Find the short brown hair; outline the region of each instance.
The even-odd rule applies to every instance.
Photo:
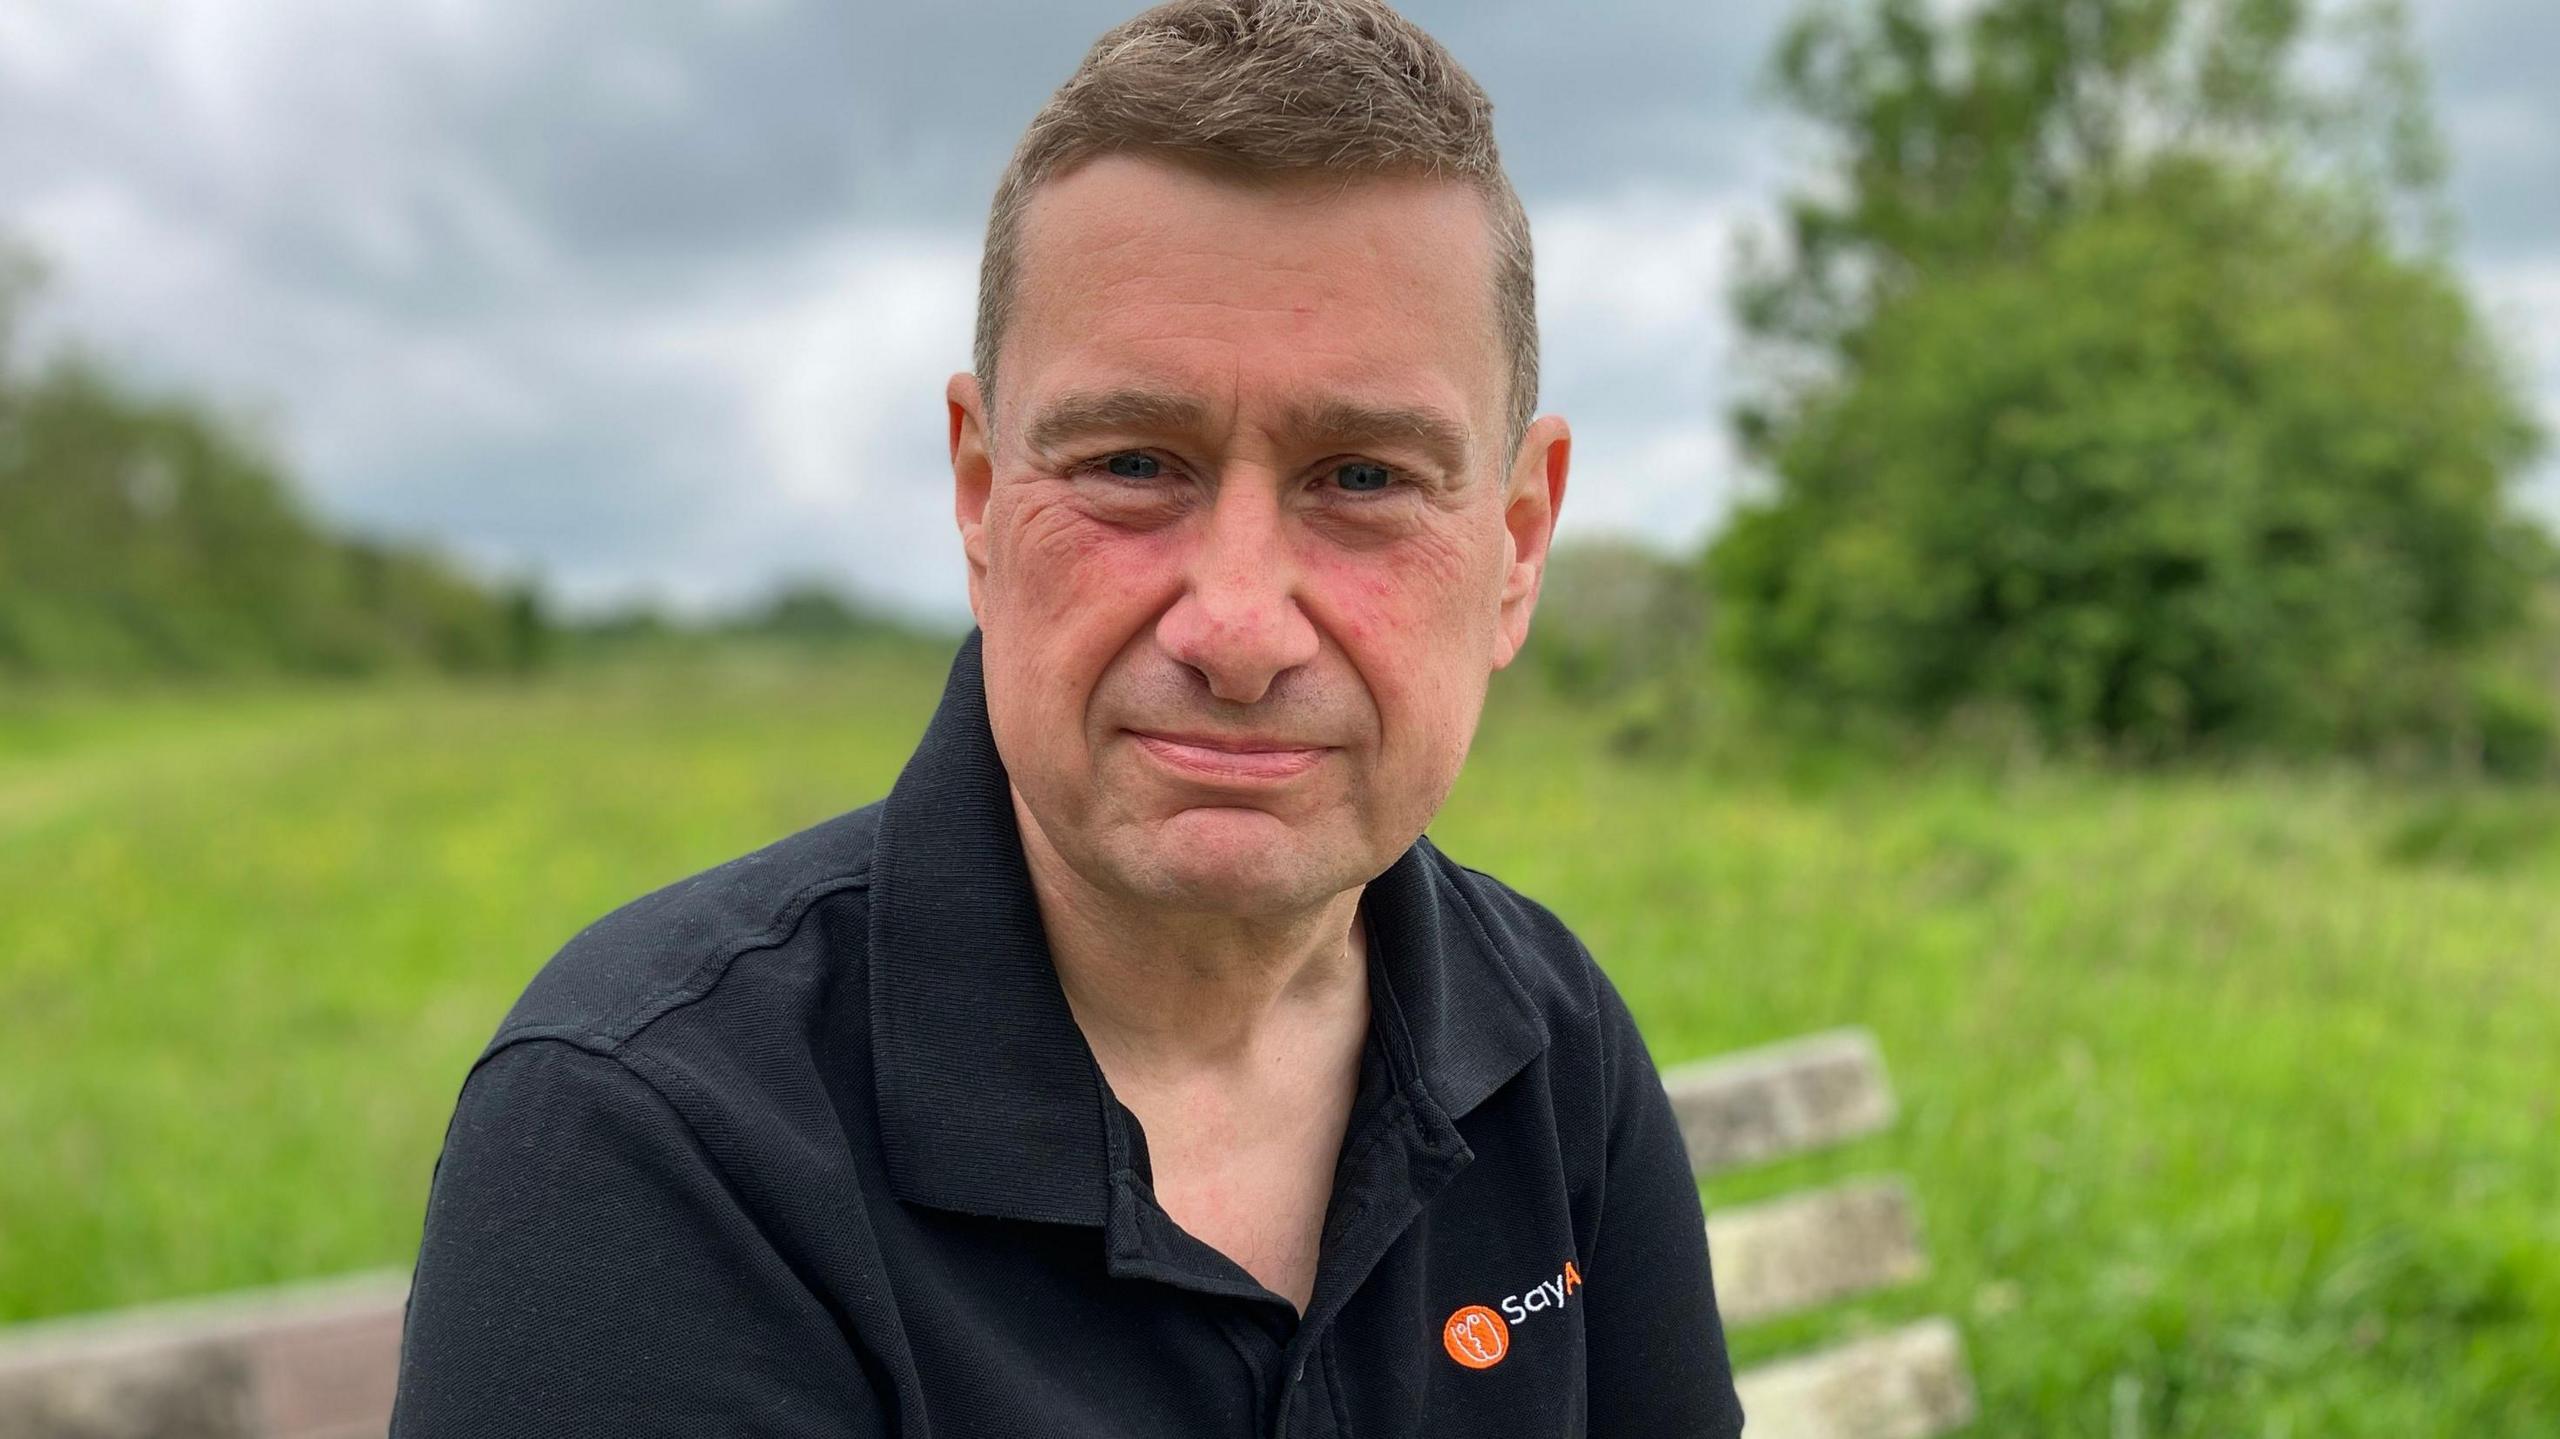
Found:
[[[997,355],[1012,307],[1021,219],[1035,187],[1098,155],[1127,150],[1156,152],[1248,174],[1413,174],[1462,180],[1483,196],[1492,223],[1496,324],[1511,361],[1508,416],[1513,444],[1525,430],[1537,400],[1538,343],[1530,235],[1524,211],[1499,161],[1487,95],[1437,41],[1378,0],[1171,0],[1105,32],[1030,123],[995,192],[982,260],[973,362],[977,379],[992,405]]]

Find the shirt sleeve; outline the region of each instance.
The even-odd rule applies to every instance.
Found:
[[[395,1439],[503,1439],[507,1436],[690,1436],[751,1433],[788,1439],[870,1439],[890,1433],[879,1396],[834,1319],[764,1238],[684,1119],[649,1082],[617,1060],[554,1038],[520,1041],[486,1058],[465,1084],[436,1169],[406,1320],[392,1433]]]
[[[1630,1013],[1604,973],[1598,980],[1610,1119],[1601,1209],[1583,1291],[1592,1439],[1671,1435],[1734,1439],[1744,1424],[1715,1297],[1699,1192],[1667,1094]]]

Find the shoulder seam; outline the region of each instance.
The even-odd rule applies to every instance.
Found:
[[[502,1029],[474,1060],[465,1077],[465,1085],[484,1066],[507,1050],[535,1042],[550,1041],[565,1044],[628,1070],[622,1062],[617,1041],[586,1026],[575,1024],[543,1024],[518,1026]]]
[[[660,1018],[707,995],[727,973],[731,964],[748,953],[780,947],[798,931],[818,902],[836,893],[868,887],[872,876],[872,863],[867,859],[852,871],[808,883],[785,899],[766,928],[735,937],[711,950],[674,986],[643,995],[620,1013],[596,1024],[576,1023],[532,1024],[501,1028],[484,1051],[484,1058],[522,1039],[562,1039],[617,1059],[624,1047]]]
[[[702,1154],[705,1164],[734,1196],[735,1190],[727,1172],[687,1112],[651,1070],[659,1067],[648,1054],[626,1048],[622,1042],[571,1025],[530,1026],[504,1034],[473,1066],[474,1071],[507,1049],[544,1042],[565,1044],[611,1066],[650,1093],[653,1098],[682,1129],[687,1140]]]

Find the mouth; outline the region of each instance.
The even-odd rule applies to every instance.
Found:
[[[1274,738],[1129,730],[1139,747],[1166,767],[1190,779],[1233,784],[1275,783],[1300,776],[1318,766],[1333,748]]]

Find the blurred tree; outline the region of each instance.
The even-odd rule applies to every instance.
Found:
[[[1711,621],[1709,599],[1697,566],[1636,541],[1624,539],[1572,540],[1555,547],[1541,581],[1533,641],[1525,651],[1525,666],[1556,696],[1608,712],[1610,745],[1624,753],[1694,747],[1712,711],[1712,677],[1695,663]]]
[[[1738,296],[1741,321],[1769,363],[1737,426],[1774,483],[1709,549],[1723,643],[1768,692],[1813,714],[1931,724],[1982,707],[2017,710],[2049,738],[2159,755],[2222,742],[2370,748],[2498,726],[2512,752],[2520,721],[2515,685],[2482,677],[2483,655],[2521,622],[2549,548],[2510,508],[2510,488],[2537,441],[2516,387],[2443,257],[2439,150],[2397,8],[2371,6],[2338,31],[2314,31],[2299,0],[1992,0],[1957,13],[1916,0],[1810,6],[1781,43],[1779,90],[1815,122],[1839,161],[1818,188],[1790,200],[1782,252],[1754,257]],[[2325,92],[2304,79],[2315,51],[2350,80]]]
[[[1586,701],[1613,698],[1658,679],[1685,676],[1707,627],[1708,603],[1695,568],[1638,542],[1624,539],[1573,540],[1555,546],[1542,579],[1536,614],[1535,643],[1524,652],[1538,675],[1561,696]]]
[[[723,629],[734,635],[779,639],[815,645],[824,645],[903,634],[902,627],[862,605],[822,578],[806,577],[784,581],[756,606],[733,618]]]
[[[334,538],[309,520],[274,461],[241,429],[184,400],[136,395],[85,360],[61,357],[31,370],[19,362],[13,340],[32,271],[21,259],[0,276],[0,674],[102,676],[271,672],[363,673],[408,664],[477,671],[521,667],[539,658],[540,610],[529,591],[499,597],[431,555],[409,548]]]

